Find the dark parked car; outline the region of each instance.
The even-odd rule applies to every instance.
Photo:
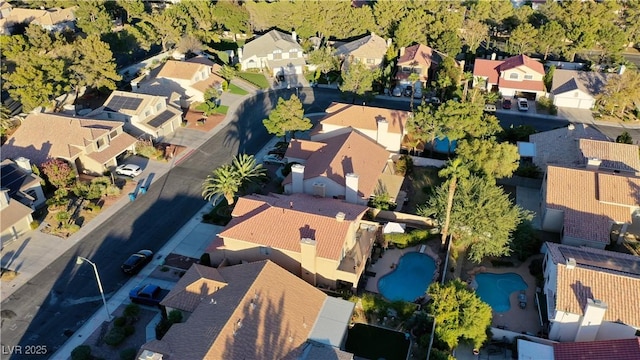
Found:
[[[413,90],[412,86],[409,86],[405,87],[403,94],[406,97],[411,97],[412,95]]]
[[[505,109],[511,109],[512,103],[510,99],[504,99],[502,103],[502,107]]]
[[[121,266],[122,271],[127,274],[136,274],[147,264],[153,259],[153,252],[149,250],[141,250],[136,253],[131,255]]]
[[[131,302],[144,305],[158,306],[159,304],[166,295],[167,292],[160,288],[159,286],[151,284],[144,284],[136,287],[131,290],[129,296]]]

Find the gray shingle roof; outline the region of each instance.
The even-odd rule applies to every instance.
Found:
[[[269,53],[272,53],[274,50],[279,49],[283,52],[289,52],[289,50],[294,49],[301,51],[303,50],[298,43],[294,41],[292,36],[277,30],[272,30],[267,33],[252,40],[243,47],[243,58],[249,58],[253,56],[264,57]]]
[[[575,90],[580,90],[587,94],[594,96],[598,95],[602,90],[610,78],[618,75],[598,72],[582,71],[556,69],[553,75],[553,79],[551,91],[554,95],[560,94]]]

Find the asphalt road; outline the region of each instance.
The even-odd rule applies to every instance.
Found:
[[[284,90],[261,94],[244,102],[237,110],[230,124],[215,135],[187,158],[155,182],[145,194],[127,205],[108,220],[99,225],[87,236],[17,291],[1,304],[2,318],[1,359],[48,358],[102,305],[91,266],[74,264],[76,256],[83,256],[97,263],[107,297],[118,290],[129,278],[121,273],[119,268],[122,262],[132,253],[142,249],[159,250],[205,203],[201,196],[201,183],[212,169],[231,160],[234,155],[240,152],[255,154],[270,139],[261,122],[280,96],[287,98],[297,90]],[[298,96],[304,101],[306,113],[321,112],[333,101],[352,101],[344,98],[335,90],[314,88],[300,91]],[[528,118],[524,115],[499,115],[502,126],[529,124],[542,131],[564,126],[566,122],[550,119]],[[25,349],[30,345],[46,345],[46,354],[38,356],[8,355],[16,344]],[[368,105],[408,110],[410,104],[400,100],[366,100]]]
[[[145,195],[139,197],[106,221],[99,225],[86,237],[27,283],[1,304],[3,314],[0,358],[22,359],[49,358],[102,304],[97,288],[92,267],[87,264],[75,265],[76,256],[83,256],[95,262],[98,267],[105,293],[109,295],[116,292],[129,278],[121,273],[119,266],[130,254],[141,249],[149,249],[157,252],[205,203],[201,196],[201,183],[212,169],[231,160],[238,152],[256,153],[270,138],[261,122],[280,96],[289,97],[296,90],[284,90],[259,95],[244,102],[238,109],[232,122],[215,135],[196,151],[153,184]],[[331,101],[342,100],[336,90],[318,89],[307,89],[299,92],[307,113],[324,111]],[[371,105],[408,108],[408,103],[391,101],[372,101]],[[33,345],[46,346],[46,353],[41,355],[26,355],[24,350]],[[22,346],[23,354],[10,354],[16,345]]]

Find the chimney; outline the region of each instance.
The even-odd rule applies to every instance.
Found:
[[[577,266],[575,258],[568,258],[566,261],[566,268],[569,270],[573,269]]]
[[[495,52],[491,54],[491,60],[496,60],[496,58],[497,54]]]
[[[31,174],[32,172],[31,163],[30,165],[30,160],[24,157],[19,157],[14,160],[17,166],[26,172],[26,173]]]
[[[241,47],[237,49],[237,52],[238,62],[241,62],[243,58],[243,47],[242,49]]]
[[[301,272],[301,276],[303,280],[314,286],[316,285],[316,241],[312,239],[308,238],[302,238],[300,241],[301,256],[300,258]]]
[[[386,42],[386,47],[389,48],[392,44],[392,39],[390,38],[388,38]]]
[[[345,220],[346,216],[347,215],[343,212],[338,212],[335,217],[338,222],[343,222]]]
[[[291,189],[291,193],[304,193],[304,172],[305,166],[301,164],[294,164],[291,168],[292,182]]]
[[[588,170],[598,170],[601,164],[602,160],[597,158],[587,158],[587,162],[586,167]]]
[[[604,316],[607,310],[607,304],[602,301],[593,299],[587,299],[587,303],[584,309],[584,313],[575,338],[574,342],[594,341],[596,338],[601,324],[602,324]]]
[[[404,56],[405,52],[405,47],[401,47],[399,51],[399,55],[400,57]]]
[[[354,173],[349,173],[345,175],[345,198],[346,202],[355,204],[359,204],[358,188],[359,184],[359,176]]]
[[[385,139],[386,138],[388,131],[389,124],[385,118],[379,118],[377,121],[377,126],[376,143],[381,144],[384,138]]]
[[[293,30],[291,34],[292,40],[295,42],[297,42],[297,34],[295,30]]]

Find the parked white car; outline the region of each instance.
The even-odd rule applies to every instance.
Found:
[[[115,170],[116,174],[121,175],[132,177],[132,178],[137,176],[141,174],[142,173],[142,169],[137,165],[133,164],[123,164],[118,166],[117,166]]]
[[[528,104],[528,100],[525,98],[518,98],[517,100],[518,110],[521,111],[528,111],[529,107]]]

